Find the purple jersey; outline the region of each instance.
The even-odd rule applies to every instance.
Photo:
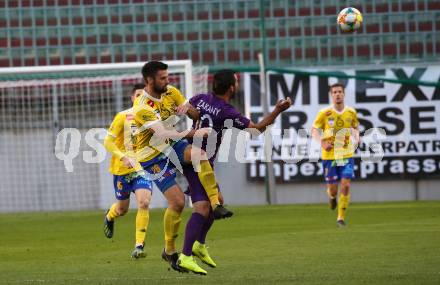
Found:
[[[192,128],[197,129],[205,127],[211,127],[217,134],[217,138],[214,155],[209,159],[212,163],[216,156],[222,140],[222,130],[230,126],[240,129],[248,128],[250,121],[249,119],[240,114],[240,112],[234,107],[221,98],[213,94],[200,94],[193,97],[189,100],[190,104],[198,110],[200,114],[200,118],[197,122],[193,122]],[[202,145],[202,149],[206,151],[207,145],[207,140],[205,139]],[[229,120],[230,124],[224,124]]]

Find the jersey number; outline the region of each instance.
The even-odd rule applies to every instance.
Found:
[[[204,114],[204,115],[200,117],[200,119],[196,122],[195,129],[200,129],[205,121],[209,122],[207,127],[213,128],[213,121],[210,115],[208,114]]]

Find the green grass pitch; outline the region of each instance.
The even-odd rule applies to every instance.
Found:
[[[419,202],[411,203],[352,204],[348,211],[348,228],[338,229],[335,223],[335,213],[328,209],[326,205],[295,205],[240,207],[230,207],[236,212],[232,219],[215,222],[208,238],[209,251],[219,266],[215,270],[203,265],[208,271],[208,275],[181,274],[167,269],[167,264],[160,259],[163,242],[162,224],[163,210],[151,211],[147,240],[147,258],[135,261],[129,257],[133,247],[135,210],[117,220],[113,240],[106,239],[102,232],[103,211],[11,214],[0,215],[0,284],[214,284],[421,284],[440,284],[440,202]],[[182,245],[183,233],[190,210],[185,210],[178,241],[179,249]]]

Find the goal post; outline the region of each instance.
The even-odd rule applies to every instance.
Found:
[[[140,71],[145,62],[128,63],[0,68],[0,197],[0,212],[41,211],[95,209],[107,207],[114,198],[112,178],[107,170],[110,154],[106,153],[105,160],[98,163],[88,163],[84,161],[98,156],[102,142],[99,131],[107,129],[116,113],[131,106],[130,97],[132,87],[135,83],[144,82]],[[206,72],[208,68],[196,68],[198,73],[194,74],[191,60],[163,61],[169,66],[170,84],[177,86],[188,99],[196,92],[204,92],[198,88],[207,86],[193,83],[206,76],[200,73]],[[72,156],[72,172],[67,172],[63,162],[56,155],[65,155],[70,152]],[[57,137],[63,129],[69,131],[67,136],[63,138],[66,143],[61,149],[55,149]],[[164,201],[156,200],[162,195],[153,195],[152,207],[165,206]]]

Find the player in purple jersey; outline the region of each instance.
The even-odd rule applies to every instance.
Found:
[[[222,132],[225,127],[227,121],[230,120],[230,125],[241,130],[248,128],[251,129],[258,129],[261,133],[265,130],[267,126],[273,124],[277,116],[291,106],[291,102],[290,98],[278,101],[273,111],[258,123],[253,123],[250,119],[245,117],[235,108],[229,103],[236,93],[238,89],[238,79],[236,74],[230,70],[222,70],[215,74],[213,80],[213,92],[209,94],[200,94],[190,99],[189,104],[198,110],[199,114],[197,120],[193,124],[194,129],[205,127],[209,127],[217,132],[217,139],[213,155],[209,160],[214,167],[214,161],[222,140]],[[205,243],[206,236],[214,221],[214,215],[207,196],[194,171],[187,171],[184,166],[184,174],[188,180],[190,193],[193,206],[193,212],[186,225],[184,245],[178,261],[179,266],[198,274],[207,274],[207,272],[196,263],[192,255],[199,257],[201,261],[211,267],[216,267],[216,263],[213,261],[208,252]],[[202,148],[211,156],[212,150],[207,147],[208,143],[205,139],[202,144]]]

